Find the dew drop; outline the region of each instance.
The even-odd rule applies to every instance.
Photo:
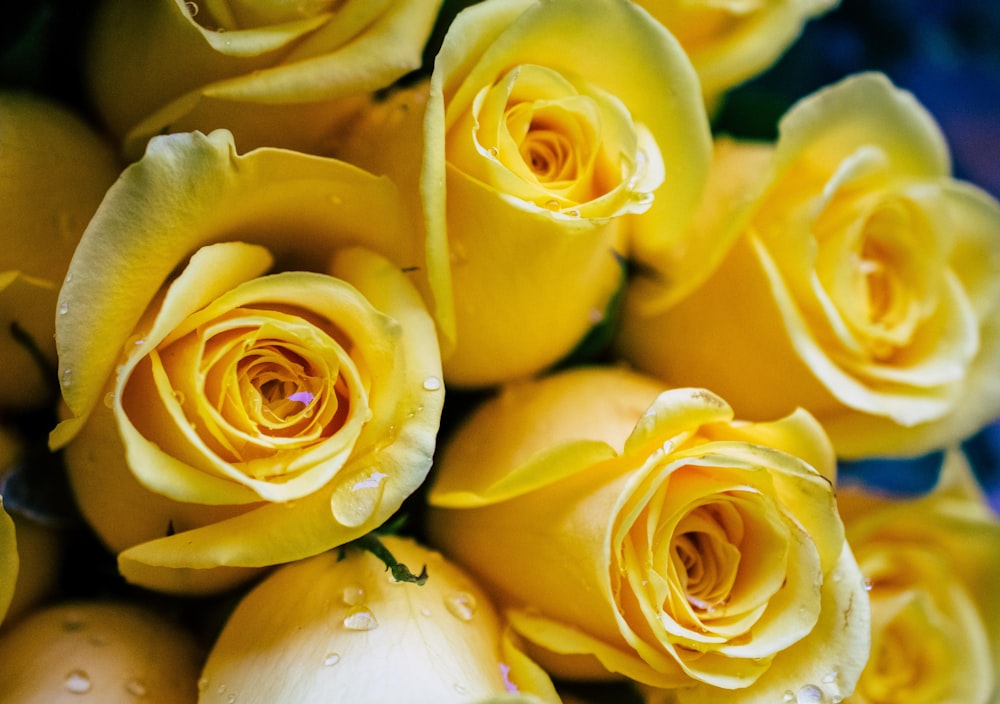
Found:
[[[68,632],[73,632],[81,630],[85,624],[81,617],[77,614],[69,614],[62,623],[62,629]]]
[[[136,697],[145,697],[147,693],[147,688],[140,679],[129,679],[125,686],[127,692]]]
[[[496,158],[498,157],[499,153],[499,151],[497,147],[490,147],[488,151],[491,157]]]
[[[68,303],[64,302],[62,302],[59,306],[58,311],[60,315],[66,315],[68,312]]]
[[[794,692],[790,690],[786,690],[783,695],[782,702],[793,702],[796,700],[796,696]]]
[[[567,211],[566,210],[566,214],[572,217],[580,217],[580,211],[576,209],[571,209]]]
[[[228,695],[227,700],[227,704],[235,704],[237,697],[235,693],[232,693]]]
[[[185,8],[189,16],[193,18],[197,15],[199,11],[199,7],[197,3],[193,2],[185,2]]]
[[[835,669],[829,673],[822,678],[823,682],[828,684],[836,682],[839,675],[839,671]]]
[[[422,616],[426,617],[430,617],[431,616],[431,612],[429,608],[423,607],[420,612]]]
[[[365,592],[361,586],[355,585],[349,585],[344,587],[342,594],[342,602],[348,606],[354,606],[359,604],[364,600]]]
[[[197,688],[199,692],[205,692],[208,687],[209,681],[207,677],[200,677],[197,683]]]
[[[873,587],[873,582],[870,578],[866,577],[863,581],[863,586],[865,590],[870,592]]]
[[[73,279],[73,275],[72,273],[68,273],[65,277],[64,282],[67,284],[71,283]]]
[[[389,476],[384,473],[371,469],[366,473],[360,473],[352,477],[348,477],[336,487],[331,497],[331,509],[334,516],[340,523],[346,526],[358,526],[365,522],[376,510],[380,504],[386,480]]]
[[[340,653],[332,652],[325,656],[323,661],[323,665],[327,667],[331,667],[339,663],[341,659]]]
[[[358,605],[351,608],[343,620],[344,627],[350,630],[359,631],[367,631],[377,628],[378,623],[373,613],[366,606]]]
[[[115,397],[114,392],[110,391],[105,394],[103,398],[103,402],[104,406],[110,409],[114,407]]]
[[[226,690],[226,686],[224,683],[219,685],[218,686],[216,690],[219,695],[222,695]]]
[[[440,378],[435,376],[430,376],[425,378],[423,382],[423,386],[424,390],[429,391],[436,391],[442,389],[442,382]]]
[[[467,592],[461,591],[445,597],[444,602],[445,606],[450,613],[461,621],[468,622],[472,619],[477,607],[477,603],[474,596]]]
[[[72,384],[72,369],[65,369],[62,373],[61,383],[63,388],[69,388]]]
[[[545,207],[551,210],[555,210],[559,209],[560,204],[558,200],[552,199],[545,202]]]
[[[826,701],[822,690],[815,685],[807,684],[799,689],[797,695],[797,704],[822,704]]]
[[[64,683],[66,690],[74,694],[84,694],[90,691],[92,687],[92,683],[87,673],[81,670],[73,670],[65,676]]]

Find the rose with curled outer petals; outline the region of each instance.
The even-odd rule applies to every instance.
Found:
[[[61,384],[70,416],[52,432],[52,446],[65,446],[72,487],[85,517],[119,558],[119,567],[128,580],[163,591],[209,591],[230,585],[255,568],[302,558],[347,542],[382,524],[423,480],[430,465],[443,399],[440,362],[433,322],[399,260],[413,249],[393,184],[340,162],[269,148],[237,156],[228,132],[157,137],[144,159],[128,169],[108,195],[81,241],[59,299],[68,311],[57,322]]]
[[[862,579],[843,534],[832,491],[833,454],[819,425],[803,411],[771,423],[739,423],[723,400],[703,389],[662,390],[660,383],[624,370],[584,368],[513,386],[482,406],[444,447],[429,496],[431,540],[489,588],[535,659],[554,675],[586,679],[614,672],[655,687],[675,689],[679,702],[774,702],[787,690],[813,686],[829,698],[850,693],[868,655],[868,607]]]
[[[87,47],[85,70],[88,88],[97,110],[130,157],[139,157],[147,140],[158,133],[227,128],[234,132],[242,149],[269,145],[315,151],[339,118],[345,100],[383,88],[420,65],[422,53],[442,0],[307,0],[303,2],[261,2],[254,0],[104,0],[98,9]]]
[[[852,704],[876,704],[958,702],[965,704],[993,704],[1000,693],[1000,596],[995,586],[1000,582],[1000,520],[988,506],[960,448],[947,449],[939,485],[928,494],[915,499],[889,498],[870,493],[859,487],[848,487],[837,495],[849,540],[870,588],[872,615],[872,656],[860,679],[855,693],[846,701]]]
[[[540,704],[560,701],[549,678],[517,648],[484,591],[461,570],[438,553],[407,539],[385,535],[381,540],[395,558],[415,569],[425,565],[428,577],[423,585],[396,582],[381,561],[366,551],[329,552],[279,568],[251,590],[231,614],[209,654],[202,675],[202,704],[225,704],[234,693],[239,700],[252,695],[258,701],[292,701],[298,704],[318,704],[333,701],[355,702],[476,703]]]
[[[798,37],[806,21],[830,10],[838,4],[837,0],[638,0],[638,4],[646,9],[675,35],[690,57],[699,77],[706,98],[710,103],[730,89],[769,68]]]
[[[850,458],[872,455],[915,455],[960,441],[1000,413],[1000,203],[976,187],[950,178],[946,143],[929,114],[909,95],[878,74],[860,74],[822,90],[795,105],[782,120],[776,145],[719,142],[711,186],[691,237],[712,237],[730,244],[712,275],[687,298],[665,311],[650,305],[665,287],[650,277],[637,276],[625,299],[617,350],[633,365],[663,379],[706,386],[722,394],[745,419],[774,417],[801,405],[825,426],[839,455]]]
[[[678,43],[642,9],[624,0],[489,0],[466,9],[457,16],[444,39],[429,84],[421,139],[411,141],[408,154],[422,153],[419,193],[427,229],[427,266],[431,274],[435,311],[443,337],[446,379],[458,385],[483,386],[535,373],[566,355],[603,314],[622,279],[621,257],[629,255],[637,238],[662,247],[673,241],[698,201],[709,161],[709,129],[694,71]]]

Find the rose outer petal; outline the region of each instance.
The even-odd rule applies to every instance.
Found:
[[[2,495],[0,498],[0,623],[1,625],[13,598],[18,573],[19,563],[14,523],[3,507]]]

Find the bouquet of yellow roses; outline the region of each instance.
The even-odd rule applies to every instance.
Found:
[[[840,16],[837,0],[102,0],[85,12],[50,1],[23,13],[5,40],[3,75],[62,61],[58,79],[0,85],[0,197],[5,217],[0,295],[0,704],[71,701],[266,704],[338,702],[951,703],[1000,703],[1000,502],[991,502],[1000,402],[1000,204],[987,188],[954,171],[948,137],[925,106],[879,71],[852,71],[798,96],[777,115],[739,102],[809,27]],[[739,128],[763,117],[770,135]]]

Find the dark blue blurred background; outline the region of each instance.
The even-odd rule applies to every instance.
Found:
[[[1000,198],[1000,3],[990,0],[843,0],[837,9],[808,24],[800,39],[768,73],[733,91],[717,116],[716,128],[738,136],[773,138],[777,121],[794,101],[846,75],[863,70],[882,70],[898,85],[911,91],[937,118],[952,147],[955,176],[972,181]],[[27,88],[56,98],[89,115],[79,73],[83,31],[93,4],[70,0],[31,0],[6,7],[0,29],[0,88]],[[864,479],[892,492],[919,493],[933,485],[941,459],[937,454],[906,463],[872,462],[845,464],[841,474],[846,482]],[[998,511],[1000,507],[1000,426],[997,422],[967,442],[965,448]],[[428,56],[432,56],[449,20],[471,0],[445,0],[441,22],[428,47]]]

